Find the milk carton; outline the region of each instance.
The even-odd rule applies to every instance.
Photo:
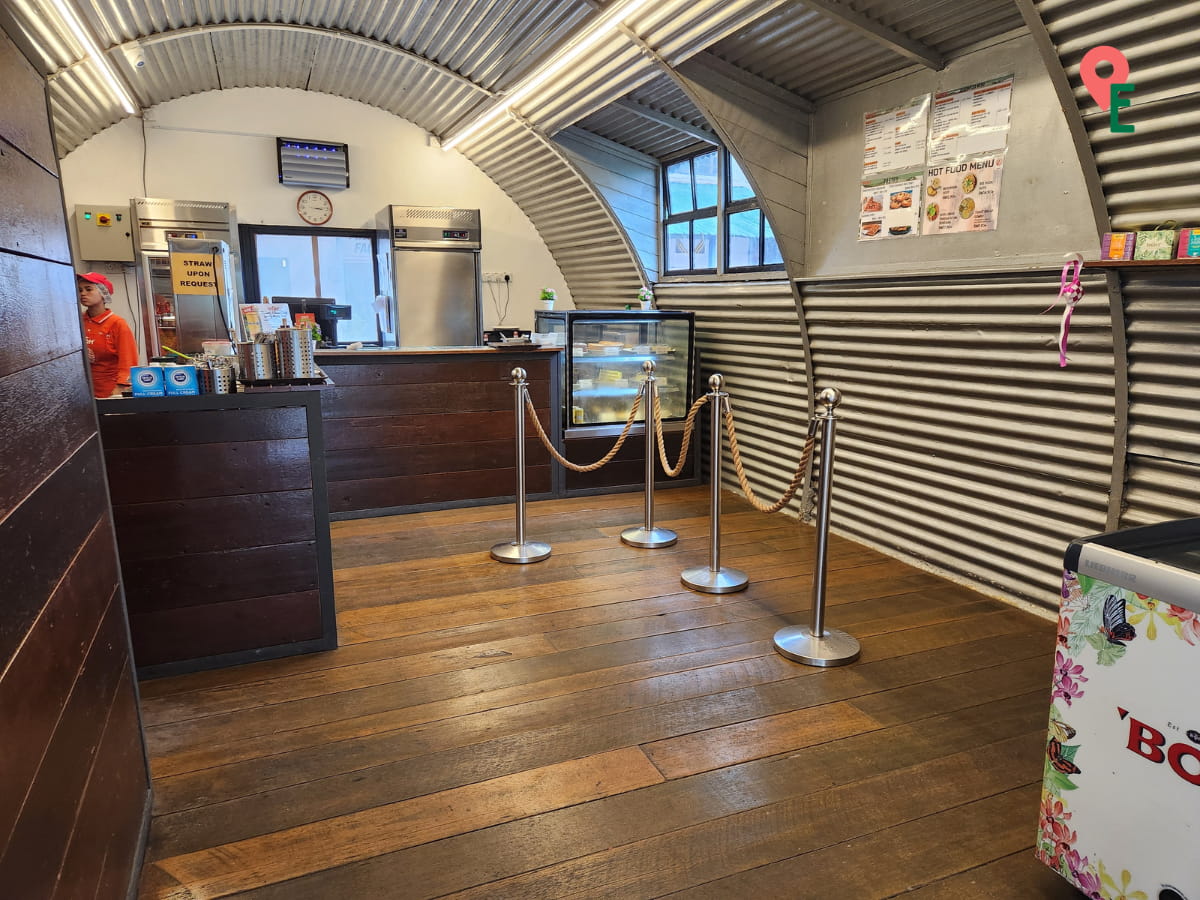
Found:
[[[144,367],[132,367],[130,371],[131,375],[132,397],[162,397],[165,391],[163,374],[164,370],[157,366],[146,366]]]
[[[198,379],[195,366],[186,365],[180,366],[166,367],[162,369],[165,391],[167,396],[191,396],[200,394]]]

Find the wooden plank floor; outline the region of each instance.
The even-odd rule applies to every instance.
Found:
[[[335,523],[334,541],[341,647],[335,651],[143,683],[143,711],[154,776],[155,818],[140,890],[144,898],[536,898],[749,897],[880,898],[911,892],[923,900],[975,897],[1077,897],[1076,891],[1033,859],[1055,625],[836,537],[830,543],[827,622],[860,638],[863,657],[850,667],[817,670],[776,655],[770,639],[780,626],[807,623],[815,531],[782,516],[764,516],[731,495],[724,501],[722,561],[751,575],[746,592],[714,597],[681,588],[681,569],[707,563],[707,490],[689,487],[658,493],[656,521],[680,532],[676,547],[642,552],[618,543],[621,528],[641,522],[641,494],[549,501],[529,505],[529,536],[553,543],[552,558],[527,567],[494,563],[486,548],[513,536],[511,505]]]

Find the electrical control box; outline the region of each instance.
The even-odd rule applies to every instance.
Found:
[[[97,205],[75,205],[74,215],[78,245],[78,256],[81,261],[100,261],[133,262],[134,256],[132,236],[133,228],[129,205],[119,206]]]

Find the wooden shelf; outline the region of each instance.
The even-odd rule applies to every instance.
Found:
[[[1091,268],[1114,269],[1149,267],[1186,267],[1200,265],[1200,258],[1188,258],[1186,259],[1151,260],[1101,260],[1084,262],[1085,269]]]

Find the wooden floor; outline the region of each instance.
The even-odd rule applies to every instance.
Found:
[[[707,490],[692,488],[659,492],[656,521],[680,533],[676,547],[642,552],[618,543],[621,528],[641,522],[641,494],[530,503],[528,535],[554,544],[550,560],[522,567],[491,562],[486,548],[514,536],[511,505],[337,523],[333,528],[341,644],[337,651],[143,683],[143,711],[154,772],[155,814],[141,896],[159,898],[251,897],[284,900],[399,898],[705,897],[868,898],[1079,897],[1072,888],[1033,859],[1055,630],[1053,625],[839,538],[831,541],[827,623],[861,639],[862,659],[849,667],[818,670],[776,655],[770,638],[783,625],[807,623],[815,531],[790,519],[756,513],[731,495],[724,501],[722,562],[750,574],[749,590],[719,597],[682,589],[680,570],[708,562]]]

